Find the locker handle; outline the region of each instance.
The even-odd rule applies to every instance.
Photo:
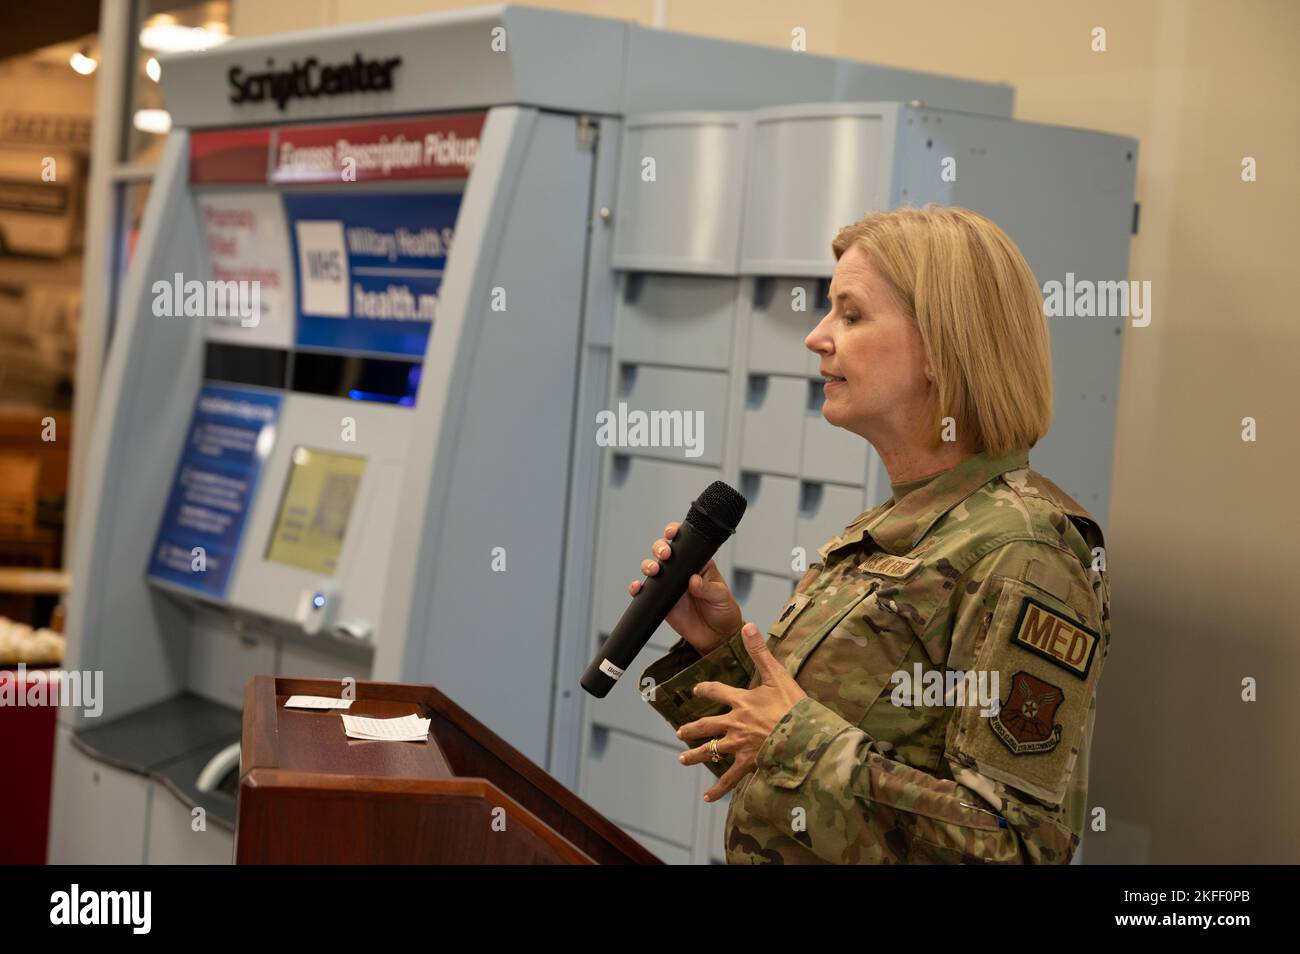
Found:
[[[611,487],[621,487],[626,481],[630,472],[631,460],[630,455],[622,453],[613,453],[611,460],[610,481]]]
[[[642,272],[628,272],[624,274],[623,291],[623,299],[625,304],[634,306],[641,300],[645,284],[646,275]]]
[[[747,601],[753,588],[754,576],[753,572],[741,569],[733,569],[732,594],[738,603],[743,604]]]
[[[824,495],[824,485],[819,482],[800,481],[800,516],[808,518],[815,517],[821,506]]]
[[[627,362],[621,362],[619,369],[618,396],[622,397],[626,397],[630,395],[634,389],[637,375],[637,365]]]
[[[820,415],[824,399],[824,382],[821,378],[814,380],[810,379],[808,383],[808,398],[806,410],[810,415],[815,414]]]

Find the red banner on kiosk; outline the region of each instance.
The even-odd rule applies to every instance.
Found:
[[[192,132],[190,139],[189,181],[196,184],[209,183],[236,184],[250,183],[265,184],[267,180],[272,136],[272,130],[268,128]]]
[[[350,181],[468,178],[476,159],[485,113],[441,115],[429,118],[342,125],[294,126],[277,129],[270,176],[272,183],[323,183]]]
[[[453,179],[468,178],[476,159],[486,113],[475,112],[366,123],[320,124],[193,132],[191,136],[190,182],[196,184],[319,184],[359,181]]]

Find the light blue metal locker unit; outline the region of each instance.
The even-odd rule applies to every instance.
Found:
[[[734,112],[661,112],[626,116],[614,222],[613,265],[620,277],[608,406],[697,408],[721,424],[722,442],[693,460],[660,448],[610,448],[603,463],[590,653],[613,627],[626,604],[625,588],[666,522],[682,518],[689,500],[713,479],[727,480],[750,501],[744,521],[717,558],[746,616],[766,628],[819,546],[890,493],[888,477],[866,441],[824,422],[818,358],[802,341],[829,307],[823,298],[835,264],[829,243],[839,228],[875,210],[932,202],[973,208],[999,223],[1022,249],[1041,283],[1063,278],[1126,279],[1137,145],[1128,138],[898,102],[807,103]],[[712,806],[701,801],[714,776],[676,762],[681,744],[632,684],[586,706],[580,793],[666,860],[723,863],[727,800]],[[1056,401],[1052,433],[1031,452],[1032,466],[1055,477],[1105,525],[1120,356],[1120,319],[1051,319]],[[677,638],[665,624],[628,671],[630,683]],[[956,179],[940,176],[945,158]],[[807,310],[794,309],[801,288]],[[653,158],[653,181],[643,173]]]

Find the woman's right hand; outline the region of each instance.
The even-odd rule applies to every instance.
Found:
[[[691,575],[687,590],[665,617],[665,622],[703,656],[718,647],[743,625],[742,613],[727,584],[712,559],[701,574]],[[667,524],[663,537],[655,541],[651,548],[656,559],[643,560],[641,571],[647,576],[656,576],[660,569],[658,560],[668,558],[671,554],[670,540],[674,539],[681,522]],[[639,592],[641,581],[637,580],[629,584],[628,593],[634,596]]]

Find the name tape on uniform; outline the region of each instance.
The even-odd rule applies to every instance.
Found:
[[[1026,598],[1021,609],[1021,614],[1012,637],[1013,642],[1081,678],[1086,678],[1092,662],[1099,635],[1031,598]]]
[[[899,579],[907,577],[920,565],[921,560],[895,556],[887,553],[877,553],[871,555],[858,566],[860,570]]]

